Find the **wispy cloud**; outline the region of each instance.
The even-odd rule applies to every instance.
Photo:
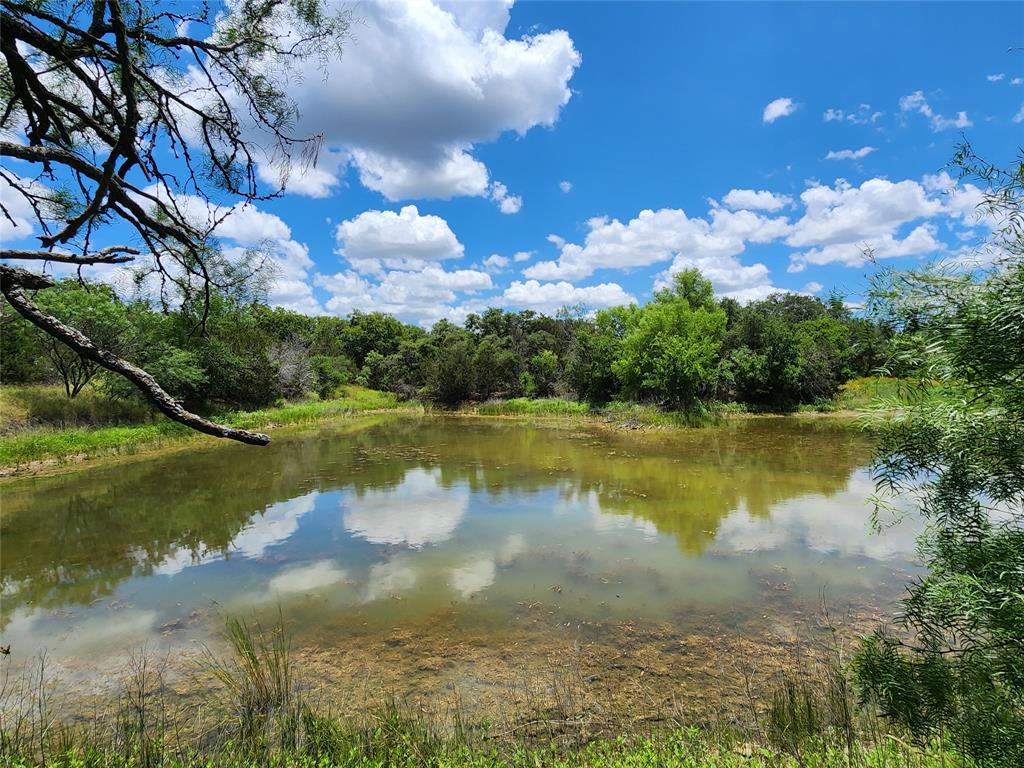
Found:
[[[825,159],[830,160],[854,160],[861,159],[876,151],[876,148],[869,146],[865,146],[855,150],[852,149],[834,150],[829,151]]]

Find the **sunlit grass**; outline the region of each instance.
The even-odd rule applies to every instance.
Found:
[[[468,408],[469,412],[481,415],[499,416],[548,417],[585,417],[627,427],[698,427],[715,423],[717,411],[702,406],[689,410],[668,410],[655,405],[626,402],[609,403],[603,406],[594,406],[585,402],[559,398],[514,398],[490,401]]]
[[[884,377],[863,377],[848,381],[840,387],[839,391],[832,401],[830,410],[862,410],[875,407],[880,402],[898,402],[903,398],[907,383],[901,379]]]
[[[718,421],[716,414],[702,404],[688,410],[666,410],[654,405],[634,403],[610,403],[600,411],[606,421],[629,427],[680,427],[685,428],[710,426]]]
[[[328,750],[310,753],[302,749],[275,755],[269,759],[226,750],[213,754],[170,754],[154,764],[168,768],[263,768],[268,765],[283,768],[801,768],[848,768],[852,765],[903,768],[948,768],[969,765],[937,744],[921,747],[890,742],[868,747],[857,745],[850,756],[844,748],[831,746],[809,751],[798,759],[734,739],[716,738],[696,730],[681,730],[660,736],[601,739],[579,748],[541,747],[475,747],[444,743],[423,745],[423,734],[406,723],[359,733],[340,732],[331,736]],[[57,768],[142,768],[148,764],[140,757],[85,747],[50,756],[45,765]],[[15,768],[41,765],[22,758],[6,763]]]

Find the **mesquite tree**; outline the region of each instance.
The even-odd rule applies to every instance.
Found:
[[[966,145],[957,156],[957,164],[988,187],[980,211],[996,231],[981,255],[985,264],[966,272],[960,264],[941,269],[887,275],[876,284],[871,303],[881,318],[903,332],[896,337],[894,360],[898,370],[908,372],[912,388],[891,418],[880,423],[876,472],[882,495],[902,495],[912,501],[928,526],[918,545],[928,572],[911,584],[903,604],[900,634],[880,631],[866,640],[854,664],[865,697],[879,703],[883,713],[925,739],[944,732],[979,765],[1024,766],[1024,156],[1008,171],[981,162]]]
[[[180,301],[199,307],[195,332],[204,333],[212,292],[237,290],[260,277],[268,265],[258,252],[230,259],[220,252],[213,230],[233,208],[279,194],[284,183],[269,188],[260,182],[259,165],[282,169],[315,161],[321,137],[292,135],[296,110],[285,89],[296,64],[311,57],[337,57],[350,20],[345,13],[329,14],[323,0],[229,0],[222,5],[134,0],[0,0],[0,158],[0,213],[11,226],[26,221],[36,233],[39,248],[0,248],[1,259],[74,265],[80,270],[131,263],[140,278],[156,285],[161,302]],[[11,306],[34,325],[87,360],[127,378],[167,416],[200,431],[253,444],[267,444],[267,436],[216,424],[185,410],[146,372],[40,308],[30,293],[54,284],[46,275],[0,263],[0,289]],[[196,199],[204,203],[205,215],[196,215]]]

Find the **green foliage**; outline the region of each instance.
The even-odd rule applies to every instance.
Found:
[[[708,382],[713,379],[726,326],[726,313],[714,304],[710,283],[702,279],[694,269],[676,275],[674,287],[657,293],[654,301],[637,311],[630,319],[621,343],[620,354],[611,366],[626,395],[636,400],[656,400],[678,407],[692,406],[706,390]]]
[[[159,312],[146,303],[123,304],[109,289],[98,285],[86,291],[75,282],[39,292],[40,301],[64,302],[63,312],[85,326],[91,321],[84,308],[72,304],[85,300],[102,309],[93,314],[107,322],[105,329],[93,321],[93,333],[114,345],[123,339],[122,354],[151,373],[169,393],[193,411],[211,413],[228,409],[258,410],[284,399],[297,400],[313,394],[328,400],[348,382],[399,395],[403,400],[426,396],[446,405],[497,398],[571,396],[595,406],[626,399],[702,414],[707,402],[737,400],[757,408],[785,409],[826,402],[846,379],[882,348],[877,323],[850,317],[840,303],[780,294],[744,307],[731,300],[715,301],[709,283],[693,270],[676,275],[674,287],[660,291],[649,305],[612,307],[589,317],[581,307],[550,318],[531,311],[509,312],[494,308],[469,316],[462,328],[442,319],[428,332],[382,313],[354,313],[350,318],[312,317],[254,302],[243,292],[213,292],[208,303],[194,297],[179,310]],[[39,351],[49,341],[18,317],[5,317],[2,324],[3,381],[21,383],[50,382],[58,376]],[[105,374],[100,381],[110,397],[140,401],[135,387]],[[863,355],[854,339],[864,337],[869,342]]]
[[[157,341],[151,345],[147,345],[144,355],[146,360],[144,367],[160,384],[166,391],[177,399],[187,402],[196,402],[201,400],[203,391],[209,380],[198,355],[194,352],[170,345],[164,342]],[[137,389],[121,377],[105,374],[105,390],[114,397],[125,399],[143,400]]]
[[[466,338],[441,345],[435,350],[428,380],[428,387],[437,401],[447,405],[455,405],[469,399],[474,391],[475,381],[472,342]]]
[[[490,336],[486,336],[477,343],[473,362],[476,373],[476,387],[480,399],[487,399],[498,393],[508,393],[515,390],[520,361],[516,355],[501,339]]]
[[[636,311],[635,307],[618,307],[598,312],[593,323],[581,324],[576,331],[568,356],[566,367],[567,385],[582,399],[595,404],[607,403],[619,394],[619,382],[611,366],[620,355],[621,341]]]
[[[722,369],[722,385],[742,401],[763,409],[790,410],[801,404],[822,402],[834,396],[842,383],[853,376],[868,374],[879,362],[885,333],[879,330],[883,325],[852,318],[839,301],[833,300],[826,304],[815,298],[790,294],[777,294],[744,307],[731,306]],[[862,343],[853,343],[854,331]]]
[[[84,284],[69,278],[38,294],[37,303],[42,310],[78,330],[102,348],[121,354],[133,344],[132,331],[127,309],[110,287],[102,284]],[[73,398],[102,370],[97,363],[83,357],[49,335],[36,330],[38,343],[50,367],[60,379],[69,398]]]
[[[880,630],[863,645],[855,666],[866,697],[876,701],[886,715],[925,738],[936,732],[951,733],[962,751],[988,766],[1024,765],[1024,346],[1024,247],[1019,226],[1024,163],[998,176],[969,164],[965,168],[991,184],[985,204],[1009,229],[996,235],[1004,257],[988,270],[975,272],[937,268],[911,273],[886,273],[878,279],[872,293],[872,311],[898,329],[892,367],[915,375],[893,418],[880,422],[876,474],[880,495],[877,515],[884,514],[892,497],[913,498],[918,513],[930,523],[918,546],[929,572],[913,583],[903,605],[902,622],[909,639]]]
[[[4,304],[0,308],[4,311],[0,319],[0,383],[7,384],[39,383],[46,380],[48,372],[40,363],[44,355],[42,339],[31,325],[14,312],[11,308]]]
[[[410,330],[395,318],[380,312],[364,313],[356,311],[352,315],[343,331],[343,347],[346,355],[361,369],[365,363],[367,355],[373,352],[386,356],[396,352],[402,340]]]
[[[559,372],[559,363],[558,356],[549,349],[545,349],[530,357],[530,372],[535,383],[535,390],[534,394],[544,397],[550,396],[555,390]]]
[[[311,357],[311,364],[315,381],[314,388],[320,398],[325,400],[333,397],[340,387],[351,382],[355,378],[354,371],[354,366],[348,358],[342,355],[334,356],[322,354]]]

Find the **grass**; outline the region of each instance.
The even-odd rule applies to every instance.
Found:
[[[835,397],[830,401],[828,410],[841,410],[856,411],[869,409],[877,406],[879,402],[893,403],[903,401],[905,393],[905,381],[901,379],[881,377],[865,377],[852,380],[843,384]]]
[[[62,426],[63,422],[40,427],[33,427],[0,435],[0,467],[15,468],[33,462],[49,460],[64,461],[75,459],[134,453],[192,440],[207,439],[187,428],[161,417],[155,421],[124,426]],[[282,427],[319,422],[360,413],[401,409],[416,410],[424,407],[416,402],[400,402],[395,395],[347,385],[336,399],[295,403],[249,412],[231,412],[215,415],[217,419],[228,425],[251,430],[271,430]],[[32,393],[36,401],[67,399],[57,388],[23,388],[3,387],[1,400],[16,404],[6,406],[5,419],[26,401],[25,390],[43,390]]]
[[[610,403],[604,406],[594,406],[584,402],[560,398],[513,398],[505,400],[493,400],[465,409],[469,412],[486,416],[565,417],[591,418],[630,428],[653,427],[695,427],[706,426],[715,422],[717,411],[703,408],[686,411],[669,411],[653,405],[628,402]]]
[[[571,733],[540,713],[528,723],[546,725],[533,736],[524,736],[513,724],[471,723],[460,710],[446,722],[420,709],[390,698],[365,713],[358,722],[339,719],[317,708],[294,668],[282,620],[270,629],[228,618],[225,636],[230,650],[224,659],[210,654],[205,666],[221,684],[219,689],[206,688],[201,700],[176,704],[161,671],[140,654],[131,663],[112,708],[89,719],[60,719],[49,703],[43,665],[12,682],[9,673],[0,688],[0,764],[20,768],[45,765],[60,768],[254,768],[261,766],[304,768],[576,768],[941,768],[970,765],[939,740],[917,745],[866,712],[853,713],[850,691],[840,673],[813,683],[784,680],[764,715],[765,727],[671,725],[657,730],[636,723],[626,734],[585,738]]]
[[[511,398],[513,399],[488,401],[475,407],[474,411],[482,415],[562,416],[585,416],[594,413],[588,403],[560,398]]]
[[[919,747],[894,742],[855,749],[852,754],[840,747],[826,746],[806,752],[798,758],[734,739],[711,736],[697,729],[680,730],[656,736],[599,740],[578,748],[542,747],[499,748],[470,746],[424,739],[425,735],[416,725],[402,721],[392,723],[382,719],[382,725],[359,733],[334,729],[334,723],[307,720],[307,727],[319,734],[301,747],[266,757],[253,757],[229,748],[213,753],[169,750],[169,754],[126,754],[82,745],[52,754],[42,763],[18,755],[4,763],[12,768],[46,765],[55,768],[148,768],[155,765],[170,768],[390,768],[804,768],[849,768],[855,766],[886,768],[952,768],[965,764],[938,745]]]
[[[712,425],[718,421],[716,414],[710,409],[702,407],[684,411],[667,411],[652,405],[633,403],[610,403],[601,410],[605,420],[628,427],[702,427]]]

